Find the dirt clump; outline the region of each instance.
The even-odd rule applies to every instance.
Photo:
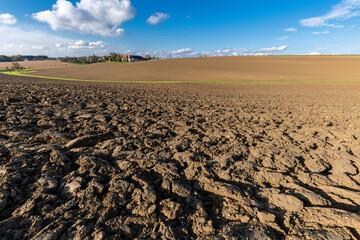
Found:
[[[357,85],[303,85],[267,84],[245,85],[179,84],[126,84],[67,82],[0,75],[0,239],[244,239],[358,239],[360,235],[360,179],[359,116],[358,111],[360,104]]]

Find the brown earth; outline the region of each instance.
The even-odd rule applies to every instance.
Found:
[[[255,57],[227,57],[176,59],[131,63],[106,63],[86,65],[76,65],[72,64],[65,68],[56,68],[42,69],[32,75],[37,75],[64,78],[70,78],[90,80],[125,81],[217,81],[221,82],[226,81],[275,82],[297,82],[301,81],[312,82],[360,82],[360,56],[259,56]]]
[[[0,75],[0,239],[360,239],[360,84],[131,84],[68,82]]]
[[[73,65],[73,64],[57,61],[47,60],[49,61],[18,61],[17,63],[26,68],[39,69],[46,68],[50,68],[57,67],[55,68],[69,66]],[[0,62],[0,69],[4,69],[7,67],[11,67],[13,63],[14,62]]]

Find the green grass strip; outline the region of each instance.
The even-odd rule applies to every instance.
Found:
[[[0,69],[0,73],[14,75],[19,75],[27,73],[29,73],[38,72],[33,69],[16,70],[11,71],[2,69]]]
[[[360,81],[347,82],[339,81],[323,81],[319,82],[315,81],[184,81],[137,81],[117,80],[113,81],[109,80],[93,80],[77,79],[67,78],[51,77],[35,75],[27,75],[27,73],[34,73],[38,71],[31,69],[27,69],[20,71],[9,71],[0,69],[0,73],[4,74],[11,75],[26,77],[31,77],[45,79],[50,79],[68,81],[87,82],[110,83],[140,83],[163,84],[172,84],[177,83],[175,84],[186,83],[196,83],[219,84],[360,84]]]

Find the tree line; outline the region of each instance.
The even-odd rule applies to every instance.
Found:
[[[92,56],[85,57],[87,56],[79,57],[63,57],[57,58],[61,60],[60,61],[69,63],[82,64],[89,64],[93,63],[106,62],[106,59],[102,58],[104,57],[99,57],[95,55],[92,55]]]
[[[29,60],[27,61],[44,60],[49,60],[51,59],[47,56],[43,55],[33,56],[35,55],[16,55],[10,56],[0,55],[0,62],[13,62],[22,61]]]
[[[78,64],[87,64],[103,62],[126,62],[128,61],[127,56],[129,56],[125,54],[113,53],[109,53],[109,55],[101,56],[96,56],[95,54],[91,56],[73,57],[69,57],[49,58],[48,56],[42,55],[37,56],[29,55],[18,55],[10,56],[0,55],[0,62],[12,62],[25,61],[48,60],[59,60],[63,62],[73,63]],[[144,61],[154,59],[156,58],[154,58],[148,55],[149,56],[144,57],[138,56],[133,56],[131,57],[136,57],[138,61],[139,59]]]
[[[129,56],[127,54],[111,53],[108,54],[110,55],[101,56],[91,55],[93,56],[73,57],[69,57],[57,58],[59,59],[63,62],[73,63],[82,64],[87,64],[103,62],[128,62],[127,56]],[[138,56],[132,56],[144,61],[148,60],[155,59],[155,58],[148,56],[144,57]]]

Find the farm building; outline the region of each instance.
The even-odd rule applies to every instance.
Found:
[[[118,62],[133,62],[144,61],[148,60],[146,59],[141,56],[134,55],[122,54],[115,54],[115,56],[104,56],[100,58],[104,59],[107,62],[115,61]]]
[[[122,61],[129,62],[145,61],[145,59],[143,57],[134,55],[121,55],[121,57]]]

